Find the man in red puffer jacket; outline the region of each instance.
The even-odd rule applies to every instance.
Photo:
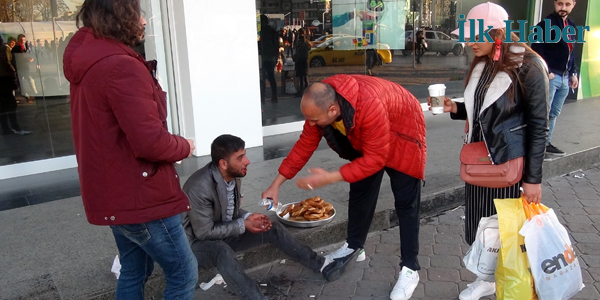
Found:
[[[189,201],[180,185],[174,162],[191,156],[194,146],[193,141],[173,135],[167,131],[167,113],[166,96],[154,76],[157,63],[147,62],[130,48],[142,41],[146,21],[141,17],[140,0],[85,0],[77,17],[77,22],[82,21],[84,26],[71,39],[64,53],[64,75],[70,81],[72,126],[83,203],[88,221],[96,225],[110,225],[120,254],[121,269],[116,292],[116,299],[143,299],[144,284],[153,271],[155,261],[162,267],[167,281],[163,299],[192,299],[198,276],[196,259],[190,248],[182,226],[181,213],[190,210]]]
[[[355,261],[364,259],[363,247],[375,210],[384,170],[390,177],[400,228],[402,271],[391,295],[392,300],[410,298],[419,281],[417,272],[420,268],[417,258],[419,246],[418,240],[419,224],[420,186],[424,176],[426,158],[425,123],[421,105],[415,97],[399,85],[379,78],[360,75],[336,75],[309,87],[302,98],[301,109],[306,121],[300,138],[280,167],[278,176],[262,196],[272,198],[277,202],[279,188],[285,181],[294,177],[304,166],[317,148],[322,137],[326,139],[329,145],[340,157],[352,161],[333,173],[319,168],[310,169],[311,175],[297,180],[298,188],[312,189],[341,181],[350,182],[347,240],[342,248],[326,256],[331,262],[323,271],[327,279],[334,280]]]

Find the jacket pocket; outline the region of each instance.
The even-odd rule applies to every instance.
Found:
[[[510,132],[512,132],[523,129],[528,126],[527,124],[524,124],[517,126],[509,129]]]
[[[417,144],[420,150],[422,147],[422,145],[420,141],[416,138],[404,134],[398,133],[394,133],[397,135],[401,138],[407,141]]]
[[[151,237],[149,232],[146,226],[143,222],[142,224],[137,224],[119,225],[111,226],[111,228],[119,231],[130,240],[140,246],[147,242]]]

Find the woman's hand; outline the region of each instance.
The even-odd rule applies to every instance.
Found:
[[[537,184],[523,183],[522,186],[522,195],[525,200],[529,203],[534,203],[539,204],[541,200],[542,196],[541,184]]]
[[[458,113],[457,112],[457,106],[455,102],[454,102],[450,99],[451,98],[445,97],[444,102],[444,112]],[[432,109],[431,105],[431,97],[428,97],[427,99],[429,107],[429,111],[430,110]]]

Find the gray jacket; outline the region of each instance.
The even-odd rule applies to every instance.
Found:
[[[190,243],[196,240],[221,240],[226,238],[239,236],[242,232],[237,219],[242,218],[247,212],[239,208],[243,199],[240,192],[241,180],[236,178],[235,199],[235,204],[232,221],[224,221],[226,217],[228,200],[225,180],[223,178],[216,165],[211,162],[204,167],[194,173],[184,184],[183,191],[188,195],[191,207],[191,210],[182,214],[182,220],[184,229]]]

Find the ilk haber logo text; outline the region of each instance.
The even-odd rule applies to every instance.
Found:
[[[512,29],[513,20],[505,20],[506,28],[506,37],[505,42],[512,42],[510,37],[512,32],[516,32],[519,37],[518,43],[558,43],[561,39],[569,43],[585,43],[583,36],[583,31],[590,31],[590,26],[566,26],[562,29],[555,25],[551,25],[551,19],[544,19],[544,27],[540,26],[531,26],[529,36],[526,36],[525,31],[527,20],[518,20],[519,29]],[[484,19],[463,19],[466,17],[461,14],[458,21],[459,25],[459,38],[458,42],[468,42],[481,43],[488,42],[493,43],[494,39],[489,35],[489,31],[494,28],[491,25],[484,29]],[[470,42],[465,40],[465,23],[469,22],[469,36],[473,37]],[[478,26],[479,38],[475,40],[475,27]],[[552,38],[552,32],[555,32],[554,38]]]

